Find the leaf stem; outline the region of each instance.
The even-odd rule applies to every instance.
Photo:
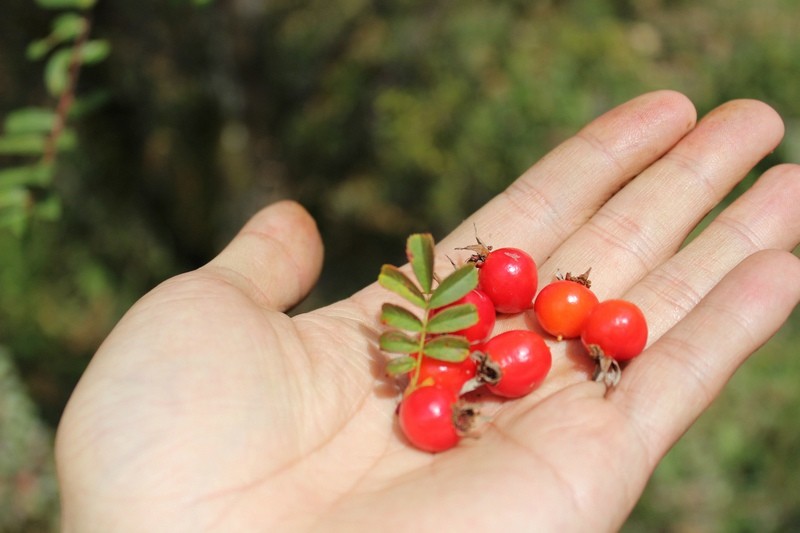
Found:
[[[418,383],[421,370],[422,360],[425,357],[424,352],[424,348],[426,340],[430,308],[429,302],[430,298],[430,293],[425,295],[426,304],[423,309],[422,326],[419,336],[418,350],[417,355],[417,362],[414,368],[413,376],[406,390],[406,394],[407,394],[417,388]]]

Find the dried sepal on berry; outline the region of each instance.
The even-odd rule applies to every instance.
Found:
[[[557,280],[563,280],[575,282],[580,284],[584,286],[590,290],[592,283],[590,278],[591,268],[590,266],[584,273],[579,275],[575,276],[570,272],[568,272],[564,275],[561,275],[559,271],[556,276]]]
[[[456,250],[463,250],[472,252],[472,255],[467,260],[468,263],[473,264],[479,269],[482,265],[486,258],[493,249],[493,247],[485,245],[478,236],[477,227],[474,225],[476,244],[470,245],[463,247],[456,248]]]
[[[590,357],[596,361],[593,377],[594,382],[602,383],[608,388],[613,388],[618,384],[621,377],[621,368],[618,362],[614,359],[605,355],[598,345],[588,345],[587,350]]]

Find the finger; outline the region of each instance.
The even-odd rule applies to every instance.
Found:
[[[652,467],[717,395],[723,386],[746,358],[774,334],[800,300],[800,259],[785,251],[767,250],[750,256],[721,281],[695,309],[631,363],[624,371],[620,383],[607,397],[624,413],[642,441]]]
[[[543,265],[544,282],[558,269],[582,272],[592,266],[593,289],[601,299],[621,294],[674,253],[697,224],[747,173],[750,169],[779,143],[784,131],[781,119],[773,109],[761,102],[741,100],[728,103],[711,112],[682,140],[660,160],[639,175],[611,199]]]
[[[300,302],[307,294],[318,278],[321,269],[323,256],[323,245],[314,220],[299,204],[291,201],[281,201],[265,208],[255,215],[221,253],[203,268],[223,278],[240,289],[254,301],[266,308],[283,311]]]
[[[800,240],[800,211],[796,208],[800,200],[800,166],[787,164],[770,169],[746,192],[714,219],[709,226],[675,256],[651,273],[625,294],[625,298],[635,301],[647,315],[651,341],[655,340],[685,316],[723,276],[748,256],[760,250],[771,249],[792,250]]]
[[[682,94],[672,91],[657,91],[640,96],[601,115],[541,159],[504,191],[490,201],[438,243],[437,269],[446,272],[449,267],[449,257],[456,259],[454,249],[475,243],[475,232],[486,244],[500,246],[517,246],[529,252],[539,264],[570,234],[592,216],[600,206],[624,184],[663,155],[695,125],[696,113],[692,103]],[[373,284],[354,296],[357,301],[369,302],[380,289]]]
[[[597,118],[534,165],[510,186],[452,232],[442,243],[442,248],[451,250],[474,242],[475,227],[485,243],[506,246],[518,246],[532,252],[537,262],[542,261],[568,236],[578,228],[620,187],[660,157],[685,135],[695,123],[696,113],[690,101],[683,95],[670,91],[659,91],[644,95],[619,106]]]

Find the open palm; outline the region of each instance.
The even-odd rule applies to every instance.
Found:
[[[719,107],[696,125],[693,105],[679,94],[665,91],[644,95],[601,116],[554,150],[437,245],[437,269],[449,268],[445,255],[473,241],[475,225],[485,243],[528,249],[539,266],[541,284],[553,279],[555,272],[592,270],[593,288],[600,298],[625,297],[642,307],[651,330],[647,351],[628,365],[615,389],[591,382],[591,363],[574,342],[552,342],[553,368],[544,385],[527,398],[489,406],[478,438],[467,438],[456,448],[435,456],[410,447],[395,427],[398,390],[383,376],[384,357],[377,348],[379,306],[390,295],[375,284],[336,304],[289,319],[283,312],[304,297],[318,276],[323,251],[313,220],[295,203],[281,202],[258,213],[218,257],[201,269],[170,279],[141,299],[120,322],[97,353],[71,398],[58,432],[57,451],[65,531],[323,531],[466,530],[606,531],[618,528],[633,507],[659,460],[719,391],[737,367],[782,324],[800,298],[800,262],[789,251],[800,241],[800,166],[774,167],[684,248],[685,237],[747,172],[779,143],[784,129],[779,118],[766,104],[739,100]],[[495,330],[533,327],[529,316],[501,318]]]

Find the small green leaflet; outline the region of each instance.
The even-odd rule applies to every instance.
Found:
[[[25,186],[47,186],[51,183],[54,168],[52,164],[40,164],[15,167],[0,170],[0,190]]]
[[[52,24],[52,32],[48,40],[53,41],[57,44],[76,38],[87,29],[88,20],[85,17],[73,12],[68,12],[57,17]]]
[[[416,359],[410,356],[402,356],[391,359],[387,364],[385,370],[389,375],[394,376],[407,373],[414,369],[417,363]]]
[[[423,354],[435,359],[451,362],[460,362],[464,360],[469,356],[470,350],[470,344],[465,337],[458,335],[442,335],[431,339],[426,342],[423,349]]]
[[[385,324],[389,326],[405,330],[416,332],[422,331],[422,321],[416,315],[402,307],[390,303],[386,303],[382,306],[381,321]]]
[[[378,279],[379,284],[385,288],[404,298],[416,306],[422,308],[426,307],[425,297],[416,285],[404,274],[396,267],[391,265],[384,265],[381,269]]]
[[[471,303],[467,303],[447,308],[437,313],[429,320],[427,331],[431,333],[452,333],[466,328],[475,325],[479,319],[476,306]]]
[[[21,134],[8,135],[0,137],[0,154],[7,155],[35,156],[40,155],[44,152],[47,140],[45,136],[41,134],[29,133]]]
[[[49,109],[32,107],[28,107],[13,111],[8,115],[4,122],[4,127],[5,133],[10,135],[36,133],[48,133],[52,130],[56,116],[55,112]]]
[[[23,235],[27,227],[28,221],[28,212],[23,208],[18,209],[0,209],[0,230],[8,229],[14,236],[19,237]]]
[[[45,65],[45,84],[50,94],[54,96],[60,96],[67,88],[69,81],[69,71],[72,58],[72,49],[59,49],[50,57]]]
[[[0,209],[15,208],[24,209],[31,201],[31,196],[29,191],[24,188],[16,188],[14,189],[0,191]]]
[[[47,61],[45,65],[45,85],[52,96],[60,96],[68,87],[70,80],[70,71],[74,53],[72,48],[63,48],[54,52]],[[92,40],[83,44],[79,50],[80,54],[77,59],[81,64],[88,65],[97,63],[105,59],[110,54],[110,45],[108,41],[102,40]]]
[[[100,62],[107,58],[111,51],[110,43],[107,40],[98,39],[85,42],[81,50],[81,62],[86,65],[95,64]]]
[[[428,294],[431,292],[433,277],[434,253],[434,242],[431,234],[412,234],[407,240],[406,251],[407,257],[411,265],[413,271],[419,283],[423,293]]]
[[[452,303],[463,297],[477,286],[478,282],[478,272],[473,263],[468,263],[457,269],[444,279],[434,291],[429,302],[430,308],[435,309]]]
[[[34,207],[34,212],[39,219],[54,221],[58,220],[61,216],[62,208],[59,198],[55,197],[51,197],[37,202]]]
[[[0,154],[6,155],[37,156],[43,154],[47,147],[47,137],[42,134],[27,133],[23,134],[7,135],[0,137]],[[56,148],[60,151],[66,151],[74,149],[76,145],[77,139],[74,131],[65,128],[59,135]]]
[[[39,39],[29,43],[29,44],[26,50],[26,57],[30,60],[39,60],[45,57],[54,46],[46,39]]]
[[[96,2],[96,0],[36,0],[36,3],[41,7],[48,9],[67,9],[71,8],[82,9],[87,9],[93,6]]]
[[[395,330],[385,332],[380,336],[379,341],[380,348],[384,351],[392,353],[399,353],[408,354],[417,352],[419,349],[419,340],[411,337],[399,331],[393,331]]]

